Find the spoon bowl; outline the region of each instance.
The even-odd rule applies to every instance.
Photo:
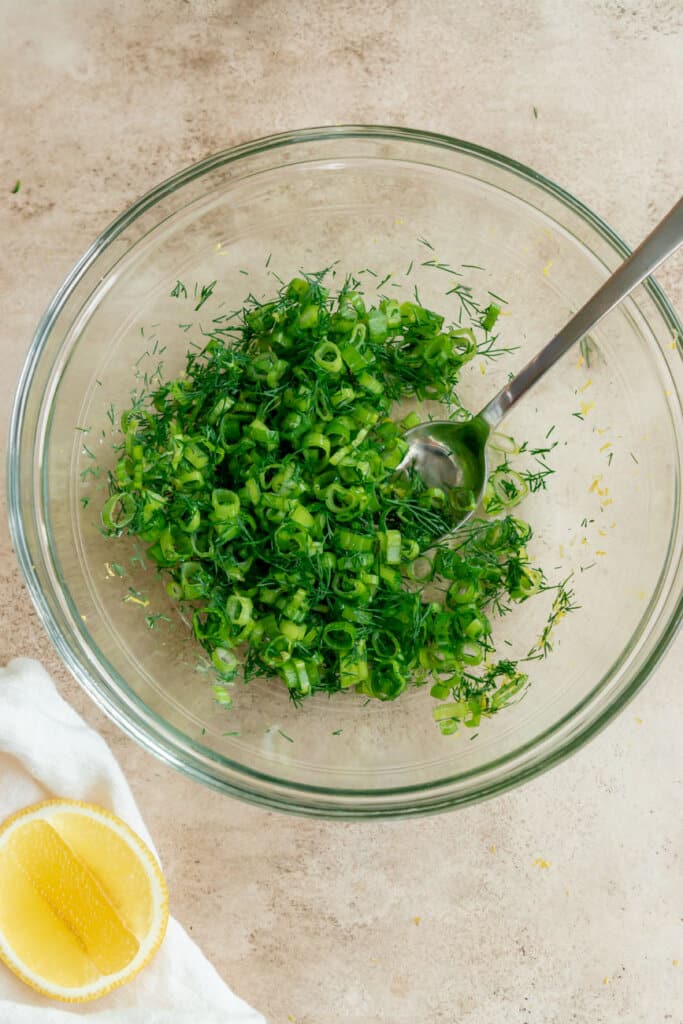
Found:
[[[490,428],[486,420],[480,415],[463,422],[443,421],[433,421],[420,424],[407,431],[403,437],[410,447],[398,468],[401,471],[414,471],[428,488],[439,488],[447,494],[449,511],[455,530],[471,517],[483,498],[488,475],[487,444]]]

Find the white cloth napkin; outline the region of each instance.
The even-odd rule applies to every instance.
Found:
[[[23,806],[54,797],[80,799],[106,807],[121,817],[154,849],[153,845],[119,765],[105,743],[59,695],[51,679],[37,661],[19,657],[0,670],[0,822]],[[154,960],[134,980],[100,999],[76,1007],[44,998],[22,983],[0,961],[0,1024],[73,1024],[78,1017],[88,1016],[96,1024],[265,1024],[264,1018],[231,992],[176,920],[171,917],[165,938]]]

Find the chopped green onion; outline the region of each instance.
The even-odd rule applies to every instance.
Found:
[[[478,353],[491,356],[499,305],[479,306],[461,281],[448,292],[460,305],[461,324],[446,325],[443,316],[414,301],[381,300],[367,305],[355,279],[348,279],[335,300],[318,274],[296,277],[265,303],[251,296],[237,318],[218,316],[200,346],[191,347],[184,375],[160,384],[122,413],[108,497],[100,509],[104,533],[133,535],[146,543],[151,563],[164,575],[167,593],[191,613],[193,631],[219,678],[213,697],[226,708],[233,700],[226,687],[240,671],[245,680],[260,674],[279,679],[296,702],[314,693],[348,690],[382,701],[394,700],[410,686],[426,684],[439,705],[433,717],[444,736],[475,725],[520,695],[528,681],[512,661],[492,659],[494,616],[548,588],[542,571],[530,565],[526,549],[532,529],[508,511],[541,485],[551,471],[541,459],[550,448],[531,450],[541,469],[519,473],[507,460],[525,453],[512,439],[496,433],[490,443],[502,463],[491,470],[482,516],[465,524],[448,547],[441,539],[478,500],[470,489],[429,487],[414,473],[397,471],[409,448],[403,435],[424,420],[418,411],[399,413],[396,403],[428,400],[441,406],[444,420],[460,407],[455,391],[462,369]],[[570,605],[570,592],[561,588],[537,650],[548,652],[551,630]],[[179,281],[171,294],[200,308],[214,293],[216,281],[188,293]],[[425,265],[452,272],[434,258]]]

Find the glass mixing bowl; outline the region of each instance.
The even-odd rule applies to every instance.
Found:
[[[62,658],[96,703],[128,733],[166,763],[207,784],[250,801],[303,814],[349,817],[398,816],[447,809],[496,794],[552,766],[601,729],[645,681],[680,624],[682,586],[680,496],[683,441],[681,327],[660,288],[651,280],[604,320],[583,348],[570,353],[510,416],[504,431],[534,443],[557,440],[547,491],[529,496],[518,511],[536,530],[531,552],[557,581],[571,575],[577,609],[558,624],[550,657],[528,663],[532,684],[523,700],[471,731],[443,737],[433,722],[428,688],[413,689],[394,703],[367,702],[353,694],[313,697],[296,709],[279,682],[236,683],[230,712],[215,703],[205,660],[163,587],[132,541],[107,539],[97,530],[106,477],[96,467],[112,465],[112,418],[164,359],[164,375],[180,371],[187,348],[214,319],[241,305],[246,293],[272,295],[276,280],[336,263],[337,274],[367,268],[401,286],[396,295],[419,293],[423,304],[458,315],[452,275],[428,263],[449,263],[484,302],[489,291],[507,299],[500,343],[516,350],[495,361],[475,360],[463,373],[460,398],[475,410],[595,291],[629,251],[616,235],[577,200],[531,170],[498,154],[447,137],[393,128],[334,127],[275,136],[222,152],[174,176],[138,201],[106,230],[72,270],[40,323],[21,376],[12,416],[9,461],[10,524],[16,551],[34,603]],[[518,606],[493,632],[519,654],[527,650],[547,619],[551,593]],[[213,292],[198,310],[202,285],[217,281]],[[179,279],[189,290],[188,300],[171,295]],[[363,276],[370,293],[377,278]]]

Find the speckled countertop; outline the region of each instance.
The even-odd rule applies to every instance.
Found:
[[[236,991],[264,1012],[272,1024],[437,1024],[548,1024],[683,1021],[683,677],[680,638],[644,691],[598,739],[548,775],[491,803],[436,818],[399,823],[343,824],[297,820],[246,806],[205,790],[162,766],[115,729],[87,700],[54,655],[23,588],[4,527],[0,527],[0,662],[22,653],[41,657],[70,701],[106,737],[123,765],[162,855],[176,913]],[[380,2],[229,0],[3,0],[0,4],[0,108],[4,138],[0,153],[0,394],[5,409],[38,317],[68,269],[105,224],[157,180],[221,147],[280,130],[321,123],[370,122],[422,127],[471,139],[532,165],[582,198],[630,241],[638,241],[680,194],[683,12],[678,0],[516,0]],[[683,303],[680,257],[657,275],[680,310]]]

